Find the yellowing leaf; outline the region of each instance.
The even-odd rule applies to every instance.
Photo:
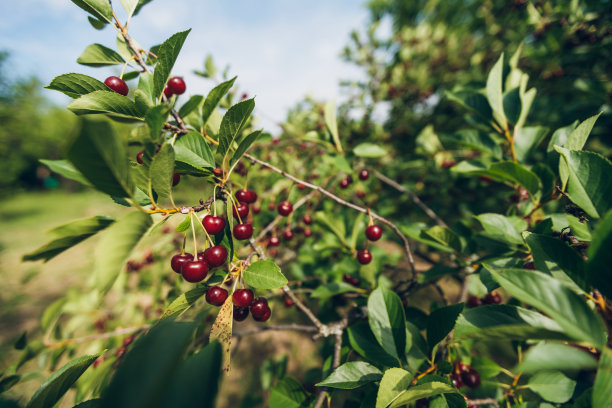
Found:
[[[232,324],[233,314],[233,305],[232,296],[228,296],[228,297],[220,309],[216,319],[212,326],[209,341],[218,340],[222,347],[222,365],[223,369],[228,376],[230,373],[230,360]]]

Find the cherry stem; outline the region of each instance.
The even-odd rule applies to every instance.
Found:
[[[212,239],[206,229],[202,223],[203,222],[199,222],[199,223],[203,230],[209,242],[211,247],[214,246],[214,243]],[[198,219],[197,217],[196,215],[196,219]]]

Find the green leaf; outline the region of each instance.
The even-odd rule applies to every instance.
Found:
[[[535,88],[532,88],[526,91],[529,76],[522,73],[520,81],[519,89],[521,104],[521,111],[518,119],[516,122],[515,128],[520,130],[523,126],[526,120],[531,108],[532,104],[537,92]]]
[[[103,45],[95,43],[88,46],[77,60],[77,63],[88,66],[99,67],[117,65],[123,65],[125,61],[122,56],[115,51]]]
[[[486,85],[486,93],[488,101],[493,113],[495,120],[501,125],[502,129],[506,129],[508,125],[506,117],[504,112],[502,82],[503,84],[503,68],[504,54],[502,53],[500,57],[489,73]]]
[[[40,387],[35,393],[25,408],[45,408],[54,406],[68,390],[78,379],[85,371],[102,353],[85,356],[72,360],[51,375]]]
[[[578,125],[569,135],[567,141],[563,145],[563,147],[569,150],[581,150],[585,145],[589,135],[590,134],[595,123],[601,114],[601,112],[587,119]]]
[[[331,100],[326,102],[324,108],[324,118],[327,128],[331,135],[335,145],[338,152],[342,154],[343,152],[342,146],[340,141],[336,116],[335,100]]]
[[[506,181],[519,184],[525,188],[531,195],[535,195],[540,190],[540,182],[536,174],[528,170],[519,164],[508,161],[506,162],[493,163],[488,170],[494,177],[498,177]]]
[[[132,16],[135,11],[137,6],[138,6],[139,0],[120,0],[121,4],[126,12],[126,13],[129,19]]]
[[[450,393],[459,393],[459,391],[450,385],[437,381],[433,381],[411,387],[403,392],[391,403],[390,408],[400,407],[414,401],[422,398],[426,398],[441,394]]]
[[[361,361],[344,363],[335,370],[324,380],[315,385],[318,386],[326,386],[331,388],[346,389],[353,389],[372,382],[378,381],[383,377],[383,373],[376,367],[368,363]]]
[[[338,294],[354,291],[357,289],[353,286],[344,282],[329,282],[331,283],[322,284],[318,286],[310,295],[311,298],[317,298],[323,301],[328,299]]]
[[[446,94],[449,100],[454,101],[466,108],[471,110],[479,115],[481,119],[487,122],[491,120],[493,112],[492,113],[491,107],[486,97],[482,93],[469,90],[470,91],[465,91],[451,92],[447,91]]]
[[[202,95],[192,95],[188,101],[183,104],[179,110],[179,116],[183,118],[187,116],[196,110],[198,110],[200,106],[203,102],[204,98]]]
[[[75,73],[70,73],[57,76],[45,88],[59,91],[72,98],[77,98],[80,96],[99,90],[103,90],[108,91],[109,88],[102,82],[87,75]]]
[[[150,177],[152,187],[159,197],[166,198],[171,196],[172,192],[172,184],[174,169],[174,163],[175,157],[172,145],[167,143],[162,145],[160,151],[156,153],[149,167],[149,179]]]
[[[422,236],[430,238],[437,242],[458,252],[461,252],[462,248],[462,244],[460,238],[455,232],[450,229],[446,227],[436,225],[426,230],[422,230]]]
[[[20,381],[22,376],[20,375],[8,375],[4,377],[0,377],[0,394],[4,393],[15,385]]]
[[[210,91],[205,100],[202,109],[202,119],[204,127],[207,124],[208,120],[215,109],[223,97],[229,90],[233,85],[237,77],[235,77],[218,85]]]
[[[589,282],[599,289],[604,296],[612,299],[612,251],[609,249],[612,248],[612,211],[609,211],[599,223],[593,234],[593,238],[587,253],[589,258],[587,265]]]
[[[254,99],[247,99],[229,108],[223,117],[220,128],[219,137],[219,145],[216,151],[223,157],[227,156],[229,152],[232,148],[234,143],[238,141],[240,134],[250,117],[255,105]]]
[[[115,92],[99,90],[81,96],[70,103],[67,108],[77,115],[94,114],[106,114],[111,117],[122,119],[136,120],[141,121],[142,117],[134,102],[128,98]]]
[[[70,0],[75,4],[95,17],[106,22],[111,23],[112,21],[112,9],[109,1],[105,0]]]
[[[527,228],[526,222],[518,217],[507,217],[500,214],[486,213],[476,217],[483,227],[485,231],[485,235],[495,240],[513,245],[523,245],[523,239],[521,235],[521,231]]]
[[[463,311],[464,303],[459,303],[461,304],[452,305],[440,308],[433,311],[429,316],[427,322],[427,339],[430,349],[431,349],[446,337],[452,330],[459,315]]]
[[[174,145],[175,159],[178,162],[198,170],[204,171],[215,167],[215,162],[213,154],[208,144],[202,136],[197,132],[190,132],[177,140]]]
[[[569,197],[575,204],[579,206],[590,216],[594,218],[599,218],[605,214],[612,206],[612,173],[612,163],[601,155],[595,153],[583,151],[571,151],[555,145],[555,148],[561,155],[567,166],[569,175],[567,190]]]
[[[393,357],[383,350],[381,346],[378,343],[367,323],[363,322],[359,322],[352,325],[347,328],[347,333],[350,345],[354,350],[364,358],[376,364],[381,364],[389,367],[393,367],[399,364],[398,360]]]
[[[576,384],[576,382],[568,378],[562,373],[558,371],[549,371],[545,372],[539,372],[529,379],[527,386],[533,391],[548,401],[559,403],[565,403],[572,397]]]
[[[238,146],[238,147],[230,160],[230,167],[233,167],[234,163],[236,163],[246,152],[249,148],[258,138],[261,134],[263,130],[257,130],[246,136]]]
[[[403,392],[408,388],[414,375],[412,373],[400,368],[392,368],[385,371],[380,383],[378,390],[376,402],[376,408],[386,408]]]
[[[368,158],[379,158],[384,156],[387,154],[386,150],[378,145],[371,143],[362,143],[354,147],[353,152],[356,156]]]
[[[75,167],[71,163],[66,160],[51,160],[39,159],[40,162],[45,165],[52,171],[59,174],[64,177],[72,180],[77,181],[87,186],[92,186]]]
[[[284,376],[270,391],[269,408],[305,408],[307,405],[307,394],[296,380],[288,376]]]
[[[160,319],[172,318],[179,315],[189,308],[198,300],[205,294],[208,288],[205,286],[199,286],[191,290],[182,294],[172,301],[170,305],[166,309]]]
[[[321,211],[317,211],[314,215],[314,220],[319,223],[326,227],[333,233],[337,236],[341,243],[347,247],[350,247],[346,239],[346,228],[343,219],[340,217],[336,217],[330,218],[327,212]]]
[[[108,23],[105,21],[100,20],[91,16],[88,16],[88,20],[92,27],[98,30],[105,28]]]
[[[67,156],[77,170],[97,189],[112,196],[123,197],[130,197],[134,189],[131,178],[125,145],[123,139],[118,136],[108,122],[83,120],[81,129],[77,137],[68,150]]]
[[[606,346],[602,351],[594,384],[592,398],[593,407],[604,407],[612,405],[612,350]]]
[[[562,344],[556,343],[546,343],[542,342],[530,348],[524,356],[522,362],[516,369],[517,372],[530,373],[541,371],[549,371],[553,370],[567,372],[576,372],[580,370],[589,370],[597,368],[597,362],[594,357],[582,350]]]
[[[536,127],[523,127],[515,131],[514,145],[516,156],[519,162],[524,162],[535,148],[539,145],[548,133],[549,129],[545,127],[538,126]]]
[[[89,237],[104,229],[114,222],[113,218],[102,216],[95,216],[95,217],[74,221],[56,228],[50,231],[57,237],[48,243],[39,248],[34,251],[27,254],[22,257],[22,261],[32,261],[42,259],[46,262],[59,254]]]
[[[394,292],[380,286],[370,294],[367,302],[369,315],[368,320],[371,330],[379,343],[386,352],[401,361],[405,360],[404,359],[406,344],[406,327],[404,311],[401,300],[398,295]]]
[[[267,260],[261,260],[250,264],[243,274],[243,278],[245,283],[250,286],[259,289],[276,289],[286,285],[288,281],[282,273],[280,268],[274,262]]]
[[[529,270],[507,268],[500,272],[489,269],[495,280],[510,294],[518,299],[543,311],[559,324],[567,335],[579,341],[586,341],[597,347],[602,347],[606,342],[606,332],[603,324],[599,317],[585,302],[582,298],[557,280],[540,272]]]
[[[456,132],[449,137],[447,139],[472,149],[478,150],[489,154],[497,158],[501,159],[502,153],[502,149],[496,140],[489,134],[473,129],[464,129]]]
[[[168,110],[167,106],[163,105],[159,105],[149,109],[145,116],[145,121],[149,127],[151,140],[154,141],[158,141],[159,139],[160,133],[163,128],[165,122],[168,115]],[[180,143],[182,138],[176,141],[175,146]]]
[[[127,214],[110,227],[98,244],[95,251],[94,284],[102,293],[106,293],[112,286],[120,272],[123,268],[133,249],[152,224],[152,218],[147,214],[139,211],[135,211]]]
[[[183,221],[177,225],[176,230],[178,232],[182,232],[186,231],[190,228],[191,222],[191,217],[192,216],[188,215],[184,217]]]
[[[153,99],[157,100],[161,95],[164,90],[167,81],[171,73],[179,53],[191,29],[175,34],[165,41],[160,47],[157,54],[157,60],[153,76]]]

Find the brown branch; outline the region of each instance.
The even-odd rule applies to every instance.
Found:
[[[76,344],[103,339],[106,339],[114,337],[133,333],[150,329],[154,324],[147,324],[141,326],[126,328],[122,328],[109,332],[94,334],[81,337],[68,339],[54,343],[50,343],[45,340],[45,346],[51,348],[56,348],[72,344]]]
[[[337,326],[338,330],[334,335],[335,339],[334,344],[334,352],[332,362],[332,371],[336,369],[340,365],[342,344],[342,337],[343,331],[347,324],[348,324],[348,320],[345,318],[339,321]],[[317,397],[313,406],[315,408],[320,408],[328,395],[328,387],[321,387],[317,392]]]
[[[493,398],[486,398],[484,399],[468,399],[467,402],[468,406],[473,405],[477,406],[484,405],[492,405],[496,407],[497,408],[499,408],[499,403]]]
[[[265,238],[265,237],[280,221],[286,217],[281,216],[277,215],[274,220],[267,225],[258,235],[255,239],[256,242],[258,242]],[[293,205],[293,212],[299,208],[306,203],[313,197],[316,192],[313,189],[310,193],[303,197],[294,204]]]
[[[304,325],[297,325],[293,324],[291,325],[266,325],[233,333],[232,336],[240,337],[260,333],[266,331],[293,331],[311,333],[318,333],[318,328],[314,326]]]

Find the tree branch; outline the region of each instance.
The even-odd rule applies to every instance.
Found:
[[[233,333],[232,336],[240,337],[260,333],[266,331],[293,331],[311,333],[318,333],[318,328],[314,326],[304,325],[293,325],[266,325]]]

